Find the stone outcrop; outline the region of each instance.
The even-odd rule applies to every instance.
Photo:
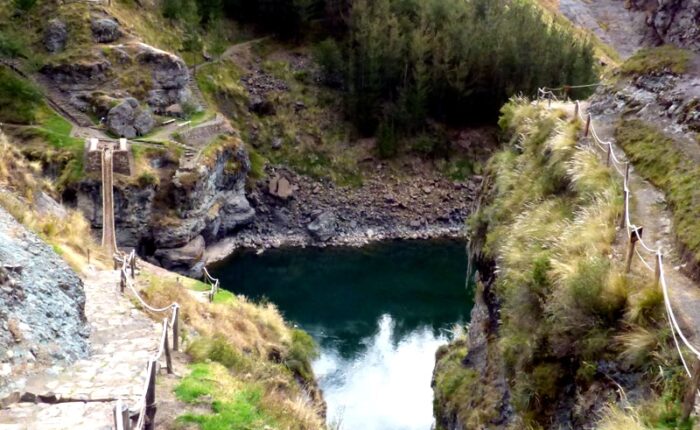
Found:
[[[652,37],[658,42],[670,43],[680,47],[689,48],[700,52],[700,0],[629,0],[632,7],[639,10],[647,11],[647,25],[651,28]]]
[[[92,36],[95,41],[99,43],[110,43],[115,41],[121,37],[122,33],[117,22],[115,20],[108,18],[101,18],[92,20],[91,25]]]
[[[21,374],[35,366],[53,364],[59,361],[72,361],[85,356],[88,350],[87,339],[89,332],[84,313],[85,297],[81,280],[49,246],[33,233],[28,231],[4,210],[0,208],[0,394],[6,382],[16,374]]]
[[[128,98],[121,103],[111,109],[107,115],[107,127],[113,133],[121,137],[130,138],[145,135],[153,129],[155,122],[151,113],[146,109],[142,109],[136,99],[132,98]]]
[[[323,242],[327,241],[337,234],[337,221],[335,216],[329,212],[323,212],[318,214],[312,222],[307,225],[307,228],[312,237],[317,240]]]
[[[68,34],[66,24],[58,19],[53,19],[48,22],[44,32],[43,41],[46,50],[51,53],[56,53],[62,51],[65,47]]]
[[[118,179],[114,190],[117,242],[120,247],[137,248],[142,256],[167,268],[194,275],[201,269],[203,245],[218,240],[251,222],[255,214],[245,194],[245,184],[250,165],[247,152],[238,140],[239,144],[221,148],[208,163],[194,163],[192,169],[167,167],[172,169],[171,180],[164,180],[157,184],[141,185]],[[71,202],[82,212],[95,228],[102,229],[101,186],[99,180],[89,179],[81,182],[75,189],[75,201]]]

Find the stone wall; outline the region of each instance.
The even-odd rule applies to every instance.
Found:
[[[101,171],[102,163],[102,151],[107,148],[112,148],[113,152],[113,169],[115,173],[123,174],[128,176],[131,175],[131,167],[133,164],[133,158],[130,152],[130,145],[127,143],[121,143],[117,141],[109,141],[101,140],[96,143],[86,139],[85,146],[85,161],[84,159],[85,170],[89,172],[97,172]]]

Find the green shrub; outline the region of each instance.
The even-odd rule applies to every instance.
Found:
[[[0,31],[0,57],[13,58],[20,57],[24,55],[26,49],[23,43],[15,36],[3,31]]]
[[[310,335],[303,331],[298,329],[292,329],[292,342],[288,353],[284,360],[285,365],[291,370],[298,374],[305,380],[309,381],[313,379],[313,371],[311,367],[311,361],[318,357],[319,352],[318,347]]]
[[[323,74],[324,81],[329,84],[337,84],[342,78],[342,73],[344,65],[341,49],[340,48],[335,40],[331,38],[327,38],[315,46],[313,50],[314,59],[319,65]]]
[[[188,346],[187,353],[190,354],[195,362],[202,362],[209,360],[217,362],[228,368],[243,371],[250,367],[249,359],[240,354],[224,337],[218,336],[212,337],[198,337]]]
[[[386,122],[382,122],[379,127],[377,132],[376,145],[378,153],[381,158],[390,158],[397,154],[399,149],[399,141],[394,128],[393,124]]]
[[[40,105],[42,98],[41,93],[35,87],[25,80],[19,77],[5,67],[0,67],[0,122],[5,122],[25,124],[32,123],[35,119],[37,109]]]
[[[621,65],[620,72],[624,75],[635,75],[656,74],[665,72],[669,72],[677,74],[682,74],[686,72],[690,61],[693,57],[692,52],[669,45],[662,45],[662,46],[651,48],[645,48],[638,51]]]

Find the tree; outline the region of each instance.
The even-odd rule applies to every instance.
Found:
[[[195,74],[198,65],[198,61],[202,53],[203,45],[201,38],[198,32],[196,27],[192,25],[188,25],[185,31],[185,35],[183,41],[182,50],[191,54],[191,58],[194,68]]]
[[[27,12],[33,8],[36,4],[38,0],[12,0],[14,5],[16,9],[22,12]]]

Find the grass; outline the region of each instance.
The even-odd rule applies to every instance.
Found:
[[[663,45],[658,47],[641,49],[620,66],[620,72],[624,75],[650,75],[668,72],[680,75],[687,71],[692,55],[690,51],[669,45]]]
[[[484,202],[467,223],[471,242],[499,267],[493,288],[499,304],[500,323],[498,341],[489,343],[498,353],[488,352],[493,361],[502,360],[510,386],[510,401],[523,425],[537,427],[552,421],[551,412],[566,394],[560,390],[573,383],[578,392],[585,392],[600,376],[596,366],[602,359],[617,362],[631,372],[637,372],[651,392],[645,400],[651,407],[639,411],[643,421],[652,426],[664,422],[676,423],[679,392],[658,381],[658,366],[668,369],[670,381],[679,375],[678,359],[670,342],[663,317],[663,300],[647,279],[637,274],[624,276],[620,262],[611,259],[622,202],[619,181],[592,150],[578,145],[580,124],[570,121],[563,112],[545,109],[526,100],[516,99],[503,107],[500,123],[506,145],[489,160],[486,173],[489,180]],[[481,401],[484,382],[459,360],[466,351],[457,349],[455,357],[448,355],[438,361],[436,399],[443,399],[437,406],[457,414],[468,427],[488,426],[491,412],[501,407],[498,401]],[[665,415],[648,412],[656,409],[668,411]]]
[[[672,213],[675,234],[686,258],[696,267],[695,272],[697,276],[700,261],[700,219],[697,215],[700,211],[700,197],[697,186],[700,181],[700,169],[694,161],[685,155],[674,140],[666,136],[662,132],[642,121],[625,119],[618,123],[615,132],[615,138],[625,151],[641,175],[663,191]]]
[[[274,306],[267,304],[255,304],[221,289],[212,304],[198,301],[188,289],[207,292],[208,286],[201,282],[162,271],[151,273],[144,269],[137,279],[138,284],[147,286],[142,293],[148,302],[156,306],[175,301],[181,305],[181,319],[198,334],[193,340],[183,339],[183,344],[194,362],[191,374],[182,380],[175,392],[180,400],[200,406],[190,411],[185,410],[178,420],[183,423],[195,424],[200,429],[238,428],[262,428],[266,425],[276,428],[301,429],[323,429],[324,425],[315,407],[302,387],[314,379],[310,364],[317,347],[306,333],[288,327]],[[201,414],[202,405],[210,406],[211,414]]]
[[[90,225],[78,211],[69,210],[63,215],[59,213],[38,213],[35,207],[36,199],[39,193],[55,195],[54,187],[48,182],[37,178],[40,174],[38,163],[31,163],[12,145],[4,134],[0,133],[0,188],[0,204],[21,223],[37,234],[54,248],[61,257],[76,271],[82,273],[87,267],[87,252],[91,249],[92,263],[99,266],[108,260],[93,238]]]

